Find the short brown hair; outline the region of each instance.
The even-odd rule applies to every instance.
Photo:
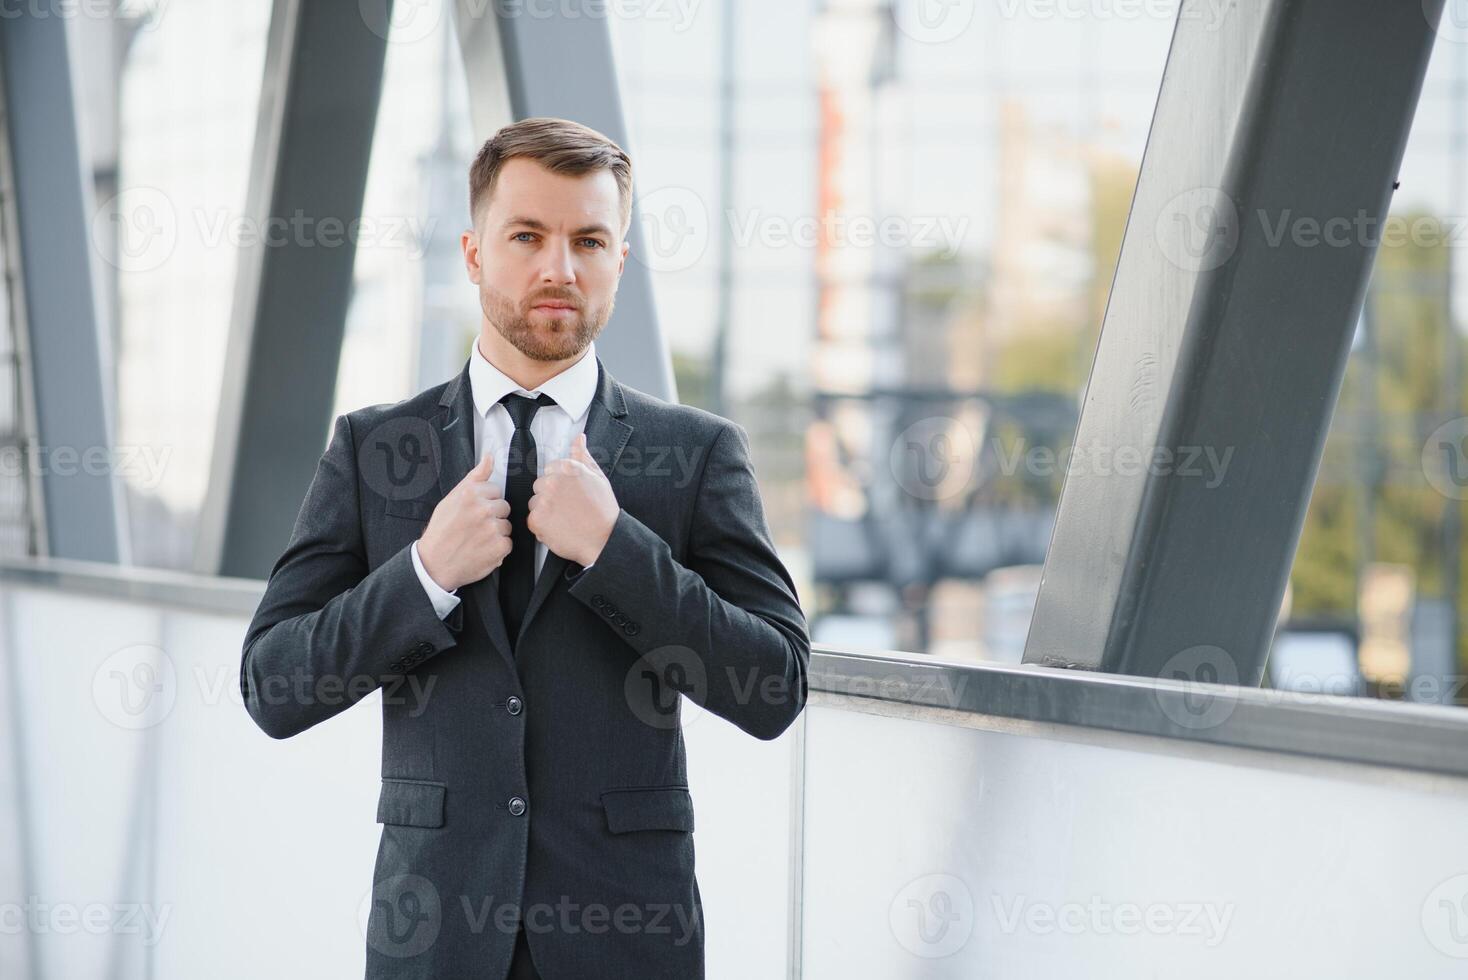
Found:
[[[557,174],[579,175],[606,168],[613,173],[619,188],[621,231],[624,236],[630,224],[632,196],[632,167],[630,157],[615,142],[596,130],[571,120],[552,117],[530,117],[502,127],[479,150],[469,170],[470,212],[472,222],[476,224],[480,210],[490,199],[500,171],[506,161],[515,157],[528,157]]]

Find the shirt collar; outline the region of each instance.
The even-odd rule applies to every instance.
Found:
[[[476,338],[472,350],[469,368],[470,381],[475,408],[482,419],[506,395],[513,392],[532,397],[541,393],[548,395],[576,422],[585,414],[596,391],[598,372],[594,341],[590,343],[578,360],[533,390],[523,389],[482,355]]]

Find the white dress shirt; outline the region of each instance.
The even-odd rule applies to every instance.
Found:
[[[474,427],[475,465],[487,450],[494,453],[494,462],[489,481],[504,492],[509,449],[515,426],[512,418],[500,399],[512,392],[532,398],[544,392],[557,404],[543,407],[535,413],[530,426],[537,450],[537,476],[542,475],[549,461],[569,456],[572,439],[584,430],[590,404],[595,394],[599,374],[593,341],[577,361],[533,390],[525,390],[481,355],[476,338],[470,358],[469,375],[475,411]],[[456,591],[445,591],[427,573],[418,554],[418,542],[411,544],[412,564],[440,619],[447,617],[461,600]],[[537,578],[545,562],[547,547],[537,540],[535,544],[535,571]]]

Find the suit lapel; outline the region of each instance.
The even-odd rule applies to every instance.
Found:
[[[464,369],[446,388],[440,400],[439,433],[443,462],[439,474],[440,499],[455,487],[475,463],[474,428],[475,410],[467,360]],[[607,371],[599,356],[597,390],[589,406],[585,429],[589,451],[617,490],[616,465],[634,427],[624,420],[627,412],[621,386]],[[499,568],[492,575],[461,588],[476,605],[493,644],[511,667],[516,665],[498,598]],[[568,559],[548,551],[526,610],[516,646],[552,589],[562,580]]]
[[[585,427],[588,450],[610,481],[615,492],[617,488],[616,465],[634,427],[625,421],[626,407],[620,385],[609,374],[598,355],[598,379],[596,393],[589,406]],[[548,550],[543,567],[536,581],[516,642],[516,647],[551,590],[562,581],[568,560]]]
[[[464,369],[446,388],[440,400],[439,431],[443,462],[439,475],[440,499],[460,483],[475,463],[475,410],[467,360]],[[508,664],[514,667],[514,659],[498,598],[499,569],[489,576],[465,586],[459,592],[467,594],[468,601],[474,602],[491,641]]]

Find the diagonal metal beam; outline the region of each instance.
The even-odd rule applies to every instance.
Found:
[[[1259,684],[1369,276],[1440,17],[1443,0],[1240,0],[1218,17],[1210,0],[1183,0],[1079,425],[1024,658],[1026,662],[1153,676],[1183,676]]]
[[[483,142],[502,126],[519,119],[537,116],[566,117],[602,132],[634,157],[623,115],[607,10],[596,2],[547,5],[533,13],[514,4],[486,3],[481,0],[456,0],[455,23],[468,82],[469,106],[476,139]],[[596,341],[597,353],[620,381],[666,400],[676,400],[676,389],[669,354],[657,320],[639,203],[635,198],[628,238],[631,248],[619,287],[613,316]]]
[[[252,226],[263,230],[256,243],[241,250],[209,485],[196,550],[196,568],[203,573],[265,578],[285,544],[329,430],[342,340],[352,288],[355,251],[352,236],[343,234],[360,218],[382,80],[392,1],[276,0],[272,14],[246,209]]]
[[[3,92],[8,159],[13,190],[6,246],[19,270],[18,296],[12,304],[18,349],[30,355],[29,400],[34,406],[36,443],[27,461],[39,471],[41,527],[38,532],[39,549],[51,556],[109,562],[129,561],[120,481],[112,464],[98,465],[99,460],[111,460],[114,447],[112,328],[107,305],[102,301],[91,234],[96,209],[90,174],[82,159],[78,111],[66,16],[14,12],[0,19],[0,85]]]

